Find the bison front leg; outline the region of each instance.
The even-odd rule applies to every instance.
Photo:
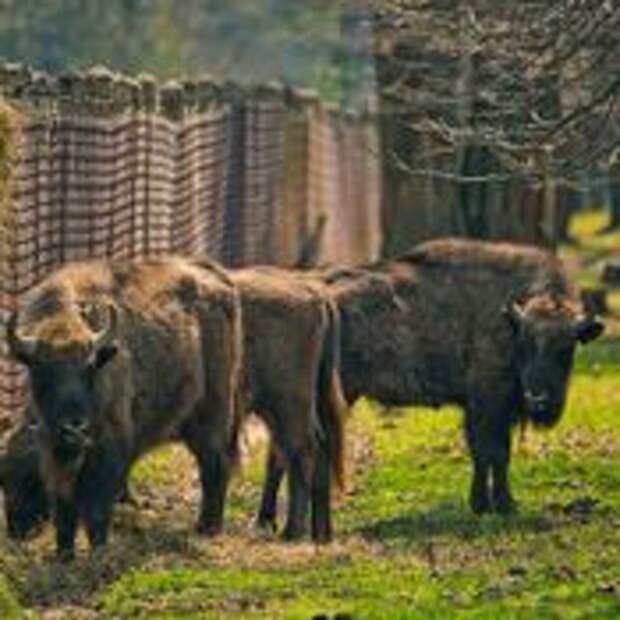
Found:
[[[54,523],[56,534],[56,554],[58,559],[64,562],[73,560],[75,556],[75,540],[77,531],[79,510],[75,501],[72,497],[56,497],[54,503]]]
[[[106,494],[106,497],[88,506],[84,512],[84,523],[91,550],[93,552],[106,546],[108,539],[108,534],[113,502],[113,498]]]
[[[501,411],[492,412],[488,409],[469,408],[466,413],[466,435],[473,462],[473,474],[470,495],[470,507],[477,514],[493,511],[504,513],[512,512],[515,507],[515,503],[510,492],[508,475],[510,460],[510,423],[508,418],[503,416]]]
[[[509,481],[509,471],[511,448],[511,438],[510,428],[508,424],[503,427],[496,429],[491,442],[492,482],[492,493],[493,509],[498,512],[504,514],[508,514],[512,512],[516,509],[516,503],[513,498],[510,490]]]
[[[491,511],[491,504],[489,484],[490,476],[490,463],[485,446],[486,432],[484,427],[487,420],[473,408],[469,408],[466,412],[465,427],[466,437],[473,464],[473,470],[469,501],[472,511],[476,514],[482,514]]]
[[[82,505],[82,515],[91,551],[94,552],[105,547],[108,541],[108,536],[112,512],[114,503],[119,494],[119,489],[122,488],[122,483],[116,482],[112,479],[105,481],[100,481],[100,484],[91,489]]]

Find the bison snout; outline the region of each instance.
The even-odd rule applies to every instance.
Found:
[[[54,452],[61,461],[67,461],[76,458],[92,445],[91,428],[89,423],[83,420],[64,421],[53,433],[53,438]]]

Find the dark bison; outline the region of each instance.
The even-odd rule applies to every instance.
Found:
[[[173,437],[182,439],[197,459],[203,491],[198,530],[211,534],[221,530],[224,504],[239,422],[236,404],[241,358],[241,305],[235,286],[217,269],[201,268],[175,257],[137,262],[79,262],[61,268],[28,293],[6,327],[10,352],[29,368],[36,430],[24,426],[9,440],[9,452],[14,456],[4,459],[1,475],[4,486],[8,531],[16,537],[27,533],[46,512],[46,493],[52,501],[58,555],[72,557],[78,521],[83,521],[92,548],[105,545],[112,505],[124,486],[131,464],[152,447]],[[23,449],[29,434],[36,437],[36,449]]]
[[[316,542],[327,542],[331,537],[330,494],[332,473],[337,483],[341,483],[343,466],[343,422],[346,405],[341,392],[338,371],[339,318],[334,304],[321,288],[276,268],[252,268],[228,272],[239,292],[243,311],[244,361],[240,384],[239,406],[258,415],[267,425],[289,472],[290,489],[288,519],[282,535],[289,540],[302,536],[306,528],[308,503],[312,506],[312,536]],[[0,478],[3,482],[9,535],[24,536],[48,517],[48,504],[44,485],[36,465],[36,452],[32,441],[34,430],[25,424],[11,436],[0,470]],[[206,260],[197,263],[208,270],[218,268]]]
[[[331,473],[339,484],[342,480],[343,456],[343,423],[346,404],[341,392],[338,372],[339,318],[332,301],[315,286],[280,269],[261,267],[229,272],[238,288],[242,302],[244,341],[243,408],[260,416],[268,427],[288,470],[289,490],[288,519],[282,535],[289,540],[300,537],[305,532],[308,503],[312,508],[312,538],[318,542],[328,542],[332,534],[330,511]]]
[[[520,422],[549,427],[557,423],[563,410],[576,343],[587,343],[599,335],[604,327],[592,317],[585,315],[559,261],[545,250],[509,244],[448,239],[421,244],[400,258],[357,269],[328,269],[308,274],[325,283],[339,307],[342,320],[341,374],[345,397],[351,403],[363,394],[391,406],[457,404],[465,410],[465,431],[474,466],[469,505],[477,514],[488,511],[509,512],[514,506],[508,479],[512,427]],[[273,515],[279,480],[284,472],[272,452],[259,515],[265,519]]]

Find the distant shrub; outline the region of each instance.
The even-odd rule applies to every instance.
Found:
[[[6,620],[20,620],[27,617],[24,611],[17,600],[12,590],[4,577],[0,575],[0,617]]]

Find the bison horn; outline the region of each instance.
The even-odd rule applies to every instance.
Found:
[[[37,340],[33,337],[29,337],[19,333],[18,322],[18,315],[15,310],[9,318],[6,327],[7,340],[11,354],[20,361],[26,363],[35,356],[38,344]]]
[[[118,317],[116,307],[111,304],[108,307],[108,313],[107,324],[99,331],[94,336],[92,342],[92,349],[96,352],[101,350],[110,344],[115,337]]]
[[[513,325],[517,326],[523,321],[525,317],[525,313],[522,307],[517,300],[512,296],[507,302],[503,310],[503,314],[510,320]]]
[[[0,488],[4,487],[6,475],[7,465],[7,455],[6,450],[0,451]]]
[[[604,324],[592,315],[589,314],[578,319],[575,325],[575,336],[578,341],[585,344],[597,338],[604,330]]]

